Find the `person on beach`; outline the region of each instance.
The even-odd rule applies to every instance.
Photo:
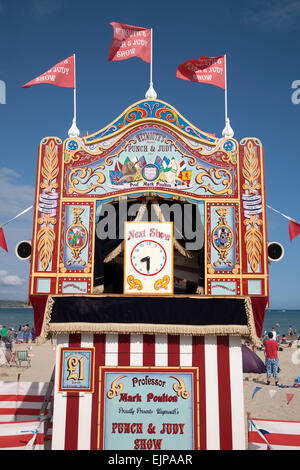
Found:
[[[271,376],[273,375],[275,381],[275,385],[279,384],[278,383],[278,349],[279,347],[277,341],[273,339],[273,333],[269,331],[268,335],[268,339],[266,339],[264,343],[265,355],[265,361],[267,376],[267,385],[269,385]]]
[[[276,342],[277,334],[277,333],[274,327],[273,326],[271,331],[273,335],[273,338]]]
[[[3,342],[4,340],[4,343],[7,339],[8,328],[6,328],[5,324],[1,330],[1,338]]]
[[[28,343],[30,330],[29,324],[26,324],[24,330],[24,335],[25,343]]]

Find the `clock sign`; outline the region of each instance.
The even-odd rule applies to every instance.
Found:
[[[124,294],[135,293],[160,295],[173,293],[173,222],[125,222],[124,241]]]

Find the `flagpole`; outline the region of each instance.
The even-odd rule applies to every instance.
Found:
[[[227,62],[226,53],[224,56],[225,75],[225,126],[227,122],[227,116],[228,118],[227,111]]]
[[[35,206],[32,205],[30,206],[12,218],[4,223],[0,225],[0,229],[1,228],[5,226],[17,218],[24,214],[30,210]]]
[[[78,129],[76,124],[77,118],[77,105],[76,86],[76,56],[74,52],[73,56],[74,68],[74,88],[73,92],[74,106],[74,111],[72,125],[68,132],[69,137],[79,137],[80,133],[79,129]]]
[[[151,36],[150,45],[150,85],[148,90],[146,93],[145,97],[148,99],[156,99],[157,97],[157,95],[153,87],[153,75],[152,77],[153,71],[153,40],[152,38],[153,34],[153,30],[151,27],[150,32]]]
[[[277,213],[285,218],[290,221],[295,223],[299,225],[299,222],[292,218],[284,214],[270,206],[271,205],[266,204],[267,207]]]
[[[152,85],[153,87],[152,74],[152,70],[153,54],[153,30],[151,27],[151,50],[150,67],[150,86]]]
[[[77,119],[77,114],[76,91],[76,57],[75,53],[73,54],[74,60],[74,116],[75,124]]]
[[[228,117],[228,113],[227,86],[227,57],[225,53],[224,56],[224,63],[225,83],[225,127],[222,132],[223,137],[228,138],[232,138],[234,134],[234,132],[230,125],[230,121]]]

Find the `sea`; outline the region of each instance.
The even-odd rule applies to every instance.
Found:
[[[263,329],[263,333],[271,330],[273,326],[279,335],[287,334],[289,327],[296,330],[300,336],[300,310],[288,310],[283,309],[279,310],[267,309],[266,311]],[[4,325],[7,327],[12,327],[18,331],[20,325],[28,324],[32,327],[34,327],[34,320],[33,309],[29,307],[27,308],[10,308],[4,307],[0,309],[0,325]]]

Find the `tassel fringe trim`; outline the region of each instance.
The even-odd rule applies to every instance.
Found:
[[[261,347],[261,340],[257,337],[251,304],[251,300],[248,296],[244,299],[247,318],[247,325],[186,325],[130,323],[93,323],[81,322],[59,323],[51,323],[51,313],[55,300],[52,296],[48,296],[41,333],[37,340],[38,344],[42,343],[53,335],[82,333],[101,334],[114,334],[118,333],[125,334],[168,334],[194,336],[212,335],[213,336],[222,336],[229,335],[242,337],[251,341],[251,343],[257,347]],[[192,295],[187,297],[197,298],[201,301],[202,296]],[[110,295],[100,295],[103,297]]]

